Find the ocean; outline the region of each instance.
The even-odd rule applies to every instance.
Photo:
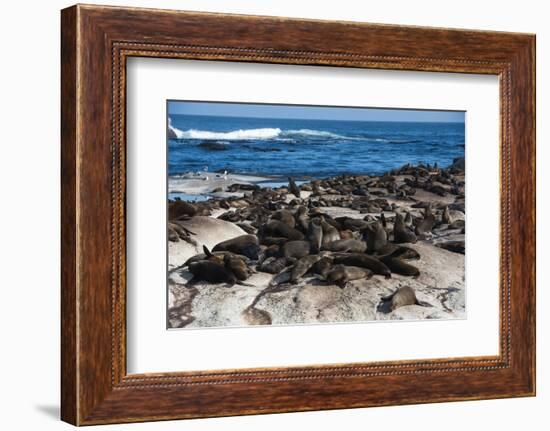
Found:
[[[445,167],[451,164],[454,158],[464,157],[465,137],[465,123],[380,122],[340,121],[214,116],[169,115],[169,124],[178,139],[168,139],[168,172],[170,177],[196,171],[223,172],[270,176],[292,176],[299,180],[322,178],[344,174],[380,174],[407,164],[430,163]]]

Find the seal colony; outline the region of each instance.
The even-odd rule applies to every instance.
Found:
[[[297,184],[295,178],[288,178],[288,186],[262,187],[254,182],[232,181],[225,172],[223,184],[216,180],[207,200],[193,203],[177,199],[168,201],[169,277],[168,326],[172,328],[339,322],[402,319],[443,319],[464,318],[465,184],[463,159],[458,159],[448,168],[427,165],[407,166],[379,175],[344,175]]]

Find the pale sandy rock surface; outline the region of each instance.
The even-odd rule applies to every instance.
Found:
[[[197,242],[196,246],[185,241],[173,242],[169,242],[168,248],[169,264],[169,270],[182,264],[190,257],[203,252],[202,246],[204,245],[211,249],[218,243],[224,240],[237,237],[246,233],[239,227],[232,223],[221,220],[214,217],[202,216],[196,216],[186,221],[180,222],[184,227],[195,234],[191,237]]]
[[[343,289],[312,277],[305,278],[302,282],[279,292],[260,294],[269,284],[273,275],[260,272],[251,276],[246,282],[249,286],[236,285],[229,287],[223,284],[197,283],[190,288],[184,286],[192,275],[183,269],[170,274],[169,297],[169,321],[173,327],[181,327],[185,322],[185,327],[243,326],[254,324],[266,324],[267,315],[272,325],[316,323],[370,321],[377,320],[457,319],[465,317],[464,255],[447,251],[434,246],[428,242],[422,241],[408,246],[420,252],[421,259],[412,263],[420,269],[421,274],[417,279],[393,274],[391,279],[375,276],[369,280],[352,281]],[[418,300],[432,306],[409,305],[390,312],[381,300],[403,286],[410,286],[415,290]],[[214,243],[240,235],[233,224],[217,220],[212,222],[218,227],[214,238],[211,233],[199,231],[196,238],[211,248]],[[179,264],[199,252],[182,241],[170,245],[175,257],[174,264]],[[210,226],[204,220],[187,227],[191,230],[200,226]],[[258,295],[261,296],[250,310]]]
[[[421,259],[408,262],[419,269],[420,275],[416,278],[403,276],[393,273],[391,280],[375,275],[371,279],[351,281],[343,288],[330,284],[316,276],[307,275],[296,284],[283,284],[274,289],[272,274],[255,272],[242,284],[229,285],[190,281],[192,276],[182,264],[189,258],[203,252],[203,245],[211,249],[218,243],[246,234],[242,228],[231,222],[217,218],[227,210],[216,206],[208,216],[196,216],[177,222],[190,232],[192,241],[169,242],[168,319],[170,328],[178,328],[329,323],[383,320],[455,319],[465,319],[465,258],[463,254],[456,253],[434,246],[440,242],[464,240],[464,231],[460,229],[449,229],[447,225],[440,225],[415,244],[405,244],[420,253]],[[262,177],[251,177],[228,174],[227,178],[205,173],[190,175],[171,182],[170,191],[180,191],[190,194],[207,194],[211,197],[226,198],[229,194],[240,199],[231,200],[231,211],[249,205],[245,201],[252,196],[248,191],[226,192],[230,184],[256,184],[267,179]],[[422,217],[424,209],[412,207],[417,202],[431,203],[440,213],[443,206],[457,203],[455,194],[440,195],[418,188],[413,199],[388,194],[382,195],[390,206],[383,211],[388,223],[388,232],[392,231],[396,207],[399,212],[409,211],[415,218]],[[346,195],[323,193],[322,198],[329,204],[319,209],[332,218],[345,217],[363,219],[367,216],[380,217],[380,213],[367,213],[336,204]],[[385,298],[404,286],[413,287],[420,305],[408,305],[391,311]],[[296,198],[283,187],[278,189],[287,205]],[[449,209],[451,220],[465,220],[465,213]],[[319,199],[309,191],[301,190],[300,197],[303,201]],[[396,184],[400,185],[413,176],[395,175]],[[384,193],[384,188],[371,187],[368,191]],[[221,187],[224,191],[212,193],[215,187]]]

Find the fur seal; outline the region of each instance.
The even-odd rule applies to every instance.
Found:
[[[410,227],[409,228],[413,226],[413,219],[411,214],[408,210],[406,213],[406,215],[404,221],[406,227]]]
[[[376,221],[376,222],[369,224],[363,232],[363,237],[366,237],[367,247],[370,253],[378,252],[381,249],[387,244],[387,233],[383,226],[380,222]]]
[[[303,232],[307,232],[307,231],[309,224],[308,209],[304,206],[302,205],[298,207],[296,211],[295,216],[296,227],[300,228]]]
[[[197,214],[197,210],[196,206],[188,202],[180,200],[175,201],[169,201],[168,206],[168,220],[177,220],[183,218],[187,218],[195,216]]]
[[[261,244],[265,246],[271,247],[272,246],[282,247],[285,243],[289,241],[288,238],[284,237],[275,237],[267,236],[261,238]]]
[[[310,254],[310,249],[311,247],[309,241],[298,240],[296,241],[290,241],[285,244],[282,249],[283,251],[283,256],[286,258],[294,258],[299,259],[306,256]]]
[[[229,251],[233,253],[245,256],[253,260],[257,260],[259,256],[261,250],[259,246],[258,239],[255,235],[245,234],[247,235],[242,235],[235,238],[218,243],[212,250],[213,252],[220,251]]]
[[[281,251],[281,247],[280,246],[276,244],[272,244],[265,249],[264,254],[266,258],[271,257],[276,257],[280,256]]]
[[[224,257],[224,264],[226,268],[232,272],[239,281],[243,281],[249,278],[252,272],[249,268],[244,260],[240,256],[227,254]]]
[[[457,219],[458,220],[454,220],[449,226],[448,224],[448,229],[464,229],[465,227],[465,220]]]
[[[244,310],[241,314],[244,319],[248,325],[272,325],[272,320],[271,316],[267,311],[256,308],[251,305]]]
[[[437,247],[453,252],[463,254],[465,254],[465,241],[463,240],[458,240],[454,241],[450,241],[442,242],[435,244]]]
[[[427,303],[418,301],[418,300],[414,291],[411,287],[407,286],[397,289],[394,293],[387,297],[383,298],[382,297],[383,301],[390,301],[390,310],[393,311],[398,308],[409,305],[431,306],[432,305]]]
[[[306,274],[315,263],[322,258],[318,255],[309,255],[304,257],[303,257],[296,262],[292,268],[291,272],[290,283],[296,283],[299,278]]]
[[[329,225],[333,227],[337,230],[339,231],[344,229],[343,225],[338,221],[339,220],[334,219],[328,215],[324,214],[320,214],[322,215],[322,219]]]
[[[364,241],[353,239],[340,239],[323,245],[323,250],[335,252],[363,253],[367,250],[367,245]]]
[[[293,194],[298,198],[300,198],[300,190],[299,188],[296,184],[292,177],[288,177],[289,183],[289,191]]]
[[[396,246],[394,245],[395,248],[389,253],[388,254],[389,256],[399,258],[405,260],[416,260],[420,259],[420,254],[415,250],[411,248],[404,246]]]
[[[364,268],[360,267],[340,265],[335,265],[326,275],[327,281],[337,284],[340,288],[344,288],[349,281],[363,279],[368,279],[372,277],[373,273],[371,270]]]
[[[196,235],[195,233],[184,226],[177,221],[173,222],[168,222],[168,236],[170,241],[177,242],[181,239],[197,247],[197,243],[190,235]]]
[[[177,242],[181,239],[194,245],[196,245],[196,241],[195,241],[189,236],[194,233],[183,227],[180,224],[172,222],[168,222],[168,239],[173,242]]]
[[[311,271],[325,278],[327,273],[331,270],[333,262],[333,259],[328,256],[324,256],[319,260],[312,266]]]
[[[356,266],[369,269],[373,271],[376,274],[382,275],[386,278],[391,278],[391,272],[389,268],[382,262],[374,257],[369,256],[365,254],[357,253],[351,253],[347,254],[334,254],[334,263],[349,266]]]
[[[384,212],[381,212],[380,219],[381,224],[384,229],[387,229],[388,225]]]
[[[233,253],[227,252],[222,253],[224,254],[220,254],[218,251],[215,255],[211,252],[210,251],[206,245],[203,245],[203,252],[205,256],[206,257],[202,260],[208,260],[214,262],[220,263],[221,264],[225,264],[225,260],[226,256]]]
[[[261,264],[258,269],[259,271],[268,273],[272,274],[276,274],[281,272],[287,265],[287,259],[284,257],[277,258],[275,257],[270,257]]]
[[[416,243],[417,239],[416,235],[410,230],[407,227],[404,220],[402,214],[396,213],[393,232],[394,236],[394,242],[399,243]]]
[[[343,228],[348,229],[354,231],[360,231],[364,229],[369,225],[366,221],[349,217],[340,217],[335,220],[340,223]]]
[[[242,229],[248,234],[255,234],[256,230],[254,227],[249,224],[241,222],[235,224]]]
[[[448,225],[451,225],[453,222],[454,221],[450,214],[448,204],[444,209],[442,215],[442,222]]]
[[[420,223],[416,226],[416,235],[423,235],[427,233],[431,233],[432,230],[435,224],[435,217],[431,210],[431,203],[425,209],[424,217]]]
[[[318,218],[314,218],[310,220],[307,232],[307,238],[310,242],[311,246],[311,250],[313,254],[319,253],[322,244],[323,236],[323,232],[321,224]]]
[[[203,280],[212,283],[227,283],[232,286],[237,282],[236,276],[222,264],[214,261],[206,260],[200,260],[189,264],[188,267],[189,271],[193,274],[193,279],[190,281],[198,281]]]
[[[354,233],[350,230],[345,230],[339,231],[341,239],[355,239],[355,237]]]
[[[294,217],[291,211],[285,209],[281,209],[275,212],[274,212],[272,216],[270,217],[274,220],[278,220],[288,225],[289,227],[293,228],[296,226],[296,222]]]
[[[223,265],[225,255],[232,255],[237,256],[230,252],[224,251],[210,252],[207,247],[203,245],[203,249],[204,253],[198,254],[191,257],[186,260],[181,267],[185,267],[194,262],[202,260],[212,260],[217,262]],[[250,260],[245,256],[237,255],[242,259],[248,264]]]
[[[266,236],[284,237],[290,240],[303,240],[304,236],[301,232],[294,228],[292,228],[285,223],[278,220],[272,220],[264,226],[264,233],[268,234]]]
[[[335,227],[328,223],[327,222],[323,217],[321,220],[321,225],[323,233],[322,244],[323,246],[331,242],[341,239],[340,236],[339,232]]]
[[[418,268],[412,265],[397,257],[388,256],[381,258],[381,261],[394,273],[402,275],[409,276],[417,277],[421,274]]]

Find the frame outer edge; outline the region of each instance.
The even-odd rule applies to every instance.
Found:
[[[511,253],[511,274],[513,293],[512,314],[514,318],[512,333],[512,339],[515,346],[511,353],[511,361],[513,365],[515,383],[521,396],[536,396],[536,229],[536,170],[535,103],[535,73],[536,69],[535,36],[530,34],[516,50],[512,58],[510,71],[512,78],[511,138],[513,142],[511,150],[511,187],[514,192],[511,201],[511,223],[514,229]]]
[[[61,406],[60,415],[62,420],[76,426],[79,421],[78,394],[78,344],[77,309],[78,305],[77,292],[77,210],[78,201],[77,178],[77,153],[78,55],[78,7],[74,6],[61,11],[61,174],[61,335]]]
[[[523,283],[521,292],[515,295],[515,299],[527,305],[524,315],[525,320],[516,331],[514,338],[522,350],[514,355],[513,374],[499,372],[498,376],[506,377],[513,387],[506,392],[493,385],[488,385],[480,374],[479,390],[455,394],[449,397],[419,398],[404,398],[396,402],[380,401],[344,403],[330,401],[323,379],[307,385],[318,395],[311,403],[290,408],[282,402],[277,406],[227,406],[201,414],[194,410],[205,390],[203,385],[187,389],[161,388],[121,388],[117,376],[106,378],[107,356],[113,362],[112,354],[93,347],[106,347],[107,319],[103,318],[99,328],[91,327],[90,322],[96,322],[92,312],[105,313],[112,304],[106,298],[103,286],[92,296],[88,290],[88,284],[97,280],[85,271],[91,265],[86,258],[94,255],[95,242],[90,240],[86,222],[93,210],[86,206],[86,193],[91,194],[99,177],[88,178],[89,165],[81,163],[88,155],[103,165],[104,159],[97,157],[97,151],[105,149],[102,132],[94,134],[87,122],[89,101],[94,105],[94,114],[104,117],[107,108],[101,94],[102,88],[94,88],[86,78],[92,71],[99,72],[98,80],[106,79],[106,65],[91,62],[87,43],[94,42],[93,48],[105,57],[107,48],[116,36],[112,29],[120,29],[120,21],[130,18],[123,11],[135,11],[125,8],[112,10],[114,16],[105,21],[99,21],[97,13],[102,7],[77,5],[62,11],[62,97],[61,191],[62,195],[62,328],[62,371],[62,419],[74,425],[128,422],[168,419],[315,410],[372,406],[495,398],[534,395],[535,336],[534,295],[534,262],[525,262],[521,265],[531,283]],[[526,229],[522,232],[528,236],[534,232],[534,167],[535,141],[533,125],[534,119],[534,80],[517,86],[522,104],[517,99],[512,102],[513,111],[523,108],[533,116],[521,120],[519,128],[513,128],[515,137],[519,129],[528,130],[521,141],[525,146],[523,156],[516,161],[521,167],[530,169],[529,174],[519,182],[527,186],[520,199],[533,214],[527,216]],[[515,59],[515,66],[525,74],[520,77],[524,80],[534,79],[534,37],[503,35],[508,45],[501,53]],[[176,407],[176,414],[154,416],[147,412],[147,397],[160,396],[167,407]],[[218,388],[220,395],[235,395],[246,388],[261,387],[252,382],[246,383],[244,388],[239,382]],[[532,239],[524,246],[525,258],[534,257],[534,243]],[[87,144],[96,142],[89,137],[97,138],[102,143],[101,148],[92,148]],[[411,70],[419,70],[423,66],[422,57]],[[94,260],[95,265],[104,265],[105,258]],[[301,23],[302,21],[288,18],[282,21]],[[400,62],[392,63],[387,68],[392,69]],[[518,78],[514,73],[514,88]],[[138,15],[149,10],[140,9]],[[189,407],[186,412],[180,412],[184,407]],[[521,333],[526,336],[520,343]],[[143,406],[145,410],[134,410]],[[276,17],[262,17],[268,20]]]

